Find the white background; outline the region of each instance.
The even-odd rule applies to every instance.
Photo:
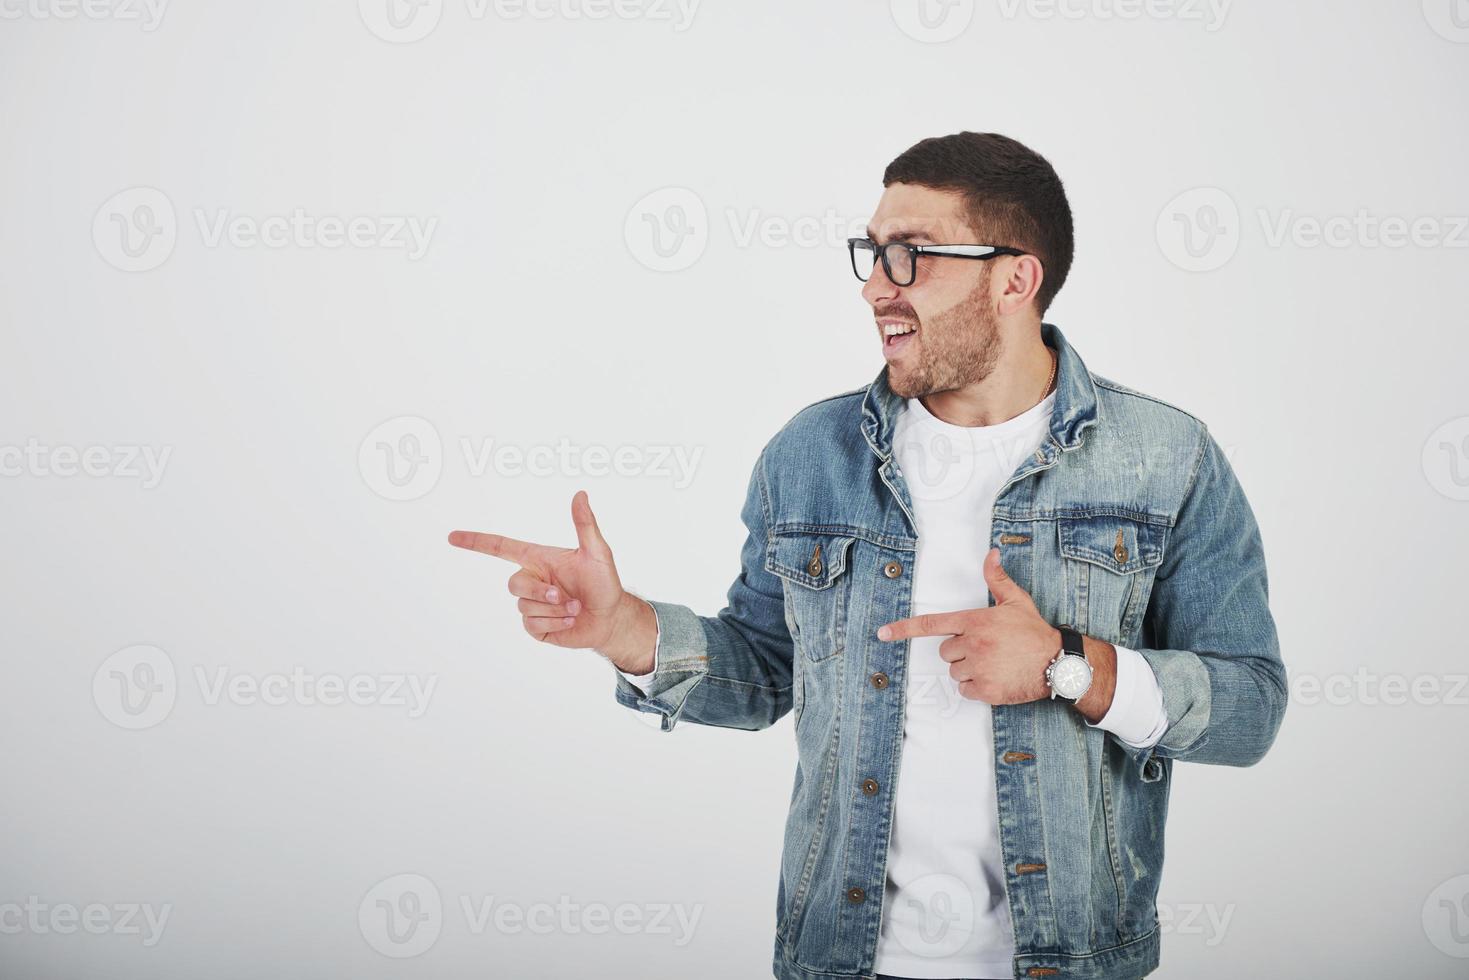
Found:
[[[502,562],[448,548],[444,534],[458,526],[571,545],[570,497],[585,487],[630,589],[714,614],[738,570],[739,508],[757,450],[803,404],[869,382],[883,363],[841,240],[876,207],[884,165],[919,138],[967,129],[1010,134],[1048,157],[1064,179],[1077,221],[1077,264],[1050,314],[1092,369],[1200,415],[1229,452],[1262,527],[1283,655],[1297,689],[1275,748],[1252,769],[1176,765],[1160,911],[1167,931],[1159,978],[1462,976],[1469,953],[1469,878],[1460,759],[1469,707],[1463,619],[1469,519],[1469,396],[1464,393],[1469,36],[1449,1],[1172,4],[997,4],[828,3],[708,0],[692,9],[632,0],[609,17],[572,0],[526,9],[444,0],[387,20],[385,2],[138,5],[0,0],[0,325],[0,595],[0,905],[107,906],[102,935],[0,916],[0,975],[7,977],[768,977],[781,837],[795,760],[789,716],[761,734],[683,726],[665,736],[613,701],[613,670],[594,653],[541,647],[522,632]],[[375,683],[409,673],[436,685],[426,707],[211,696],[218,677],[261,681],[297,670]],[[564,897],[574,908],[671,907],[699,917],[689,942],[672,915],[657,929],[477,927],[460,902],[529,909]],[[465,458],[474,446],[631,448],[625,475],[588,476],[561,461],[539,476]],[[240,235],[298,211],[314,220],[366,219],[361,243],[331,248],[301,230],[268,247]],[[376,898],[406,890],[441,901],[406,947],[373,933]],[[141,717],[121,710],[118,692],[142,656],[161,691]],[[419,481],[394,486],[378,443],[410,449],[419,435]],[[156,944],[117,923],[128,903],[170,912]],[[393,245],[392,218],[433,228],[422,255]],[[1418,222],[1418,241],[1384,247],[1372,223]],[[652,250],[655,224],[693,231],[668,258]],[[126,461],[127,450],[170,454],[157,481]],[[690,479],[655,465],[662,446],[697,460]],[[1312,240],[1310,224],[1346,217],[1337,245]],[[121,251],[121,220],[163,232]],[[93,452],[89,476],[58,451]],[[212,238],[221,217],[241,234]]]

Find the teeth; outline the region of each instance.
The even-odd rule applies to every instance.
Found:
[[[884,326],[883,331],[885,336],[891,336],[904,334],[916,331],[916,327],[912,324],[892,323]]]

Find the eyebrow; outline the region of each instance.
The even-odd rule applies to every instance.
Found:
[[[931,239],[932,237],[928,233],[920,231],[904,231],[893,235],[886,241],[891,242],[910,242],[916,239]],[[866,234],[869,240],[877,241],[875,233],[870,226],[866,230]]]

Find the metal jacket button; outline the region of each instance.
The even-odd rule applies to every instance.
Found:
[[[899,577],[902,573],[904,567],[894,559],[885,564],[883,569],[885,576],[891,579]]]
[[[879,785],[876,780],[869,778],[864,780],[861,784],[862,791],[865,795],[872,796],[877,794],[879,790]]]
[[[854,887],[847,890],[846,895],[848,901],[854,904],[861,904],[865,899],[865,891],[859,887]]]
[[[1114,546],[1113,553],[1115,560],[1120,564],[1125,564],[1128,558],[1129,553],[1124,541],[1123,529],[1119,528]]]
[[[878,672],[871,675],[870,681],[873,687],[880,690],[886,688],[889,683],[889,676],[882,672]]]
[[[807,566],[807,573],[813,577],[820,576],[823,568],[823,564],[821,558],[821,544],[817,543]]]

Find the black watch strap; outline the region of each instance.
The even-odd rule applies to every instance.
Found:
[[[1084,647],[1082,634],[1067,624],[1058,627],[1062,640],[1062,650],[1066,653],[1084,657]]]

